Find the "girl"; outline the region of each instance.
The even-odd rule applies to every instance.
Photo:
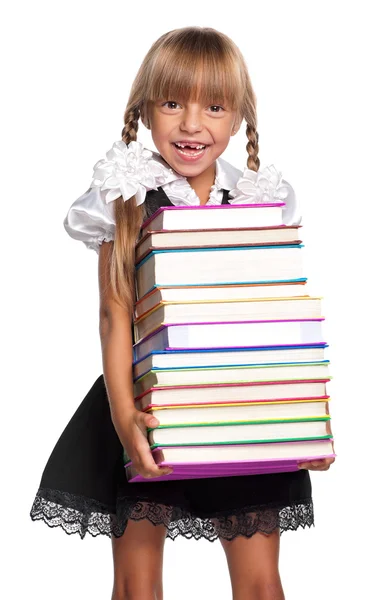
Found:
[[[172,470],[154,463],[146,437],[147,427],[159,425],[157,418],[134,409],[132,378],[132,319],[135,298],[134,251],[143,220],[162,206],[232,203],[243,194],[250,203],[250,185],[256,198],[262,192],[275,193],[280,185],[287,194],[284,219],[287,224],[300,222],[292,186],[276,179],[276,170],[267,168],[259,173],[258,136],[256,128],[256,101],[244,60],[237,46],[225,35],[211,28],[186,27],[163,34],[149,50],[134,81],[126,109],[121,141],[115,143],[104,159],[96,163],[90,188],[72,204],[64,221],[65,231],[99,254],[100,332],[104,372],[94,383],[60,437],[46,465],[31,511],[31,519],[43,519],[49,526],[60,526],[68,533],[107,535],[112,538],[114,569],[113,599],[134,598],[139,600],[162,599],[162,562],[165,537],[176,539],[178,535],[213,541],[219,538],[226,554],[234,597],[238,600],[284,598],[278,568],[280,532],[314,524],[311,483],[308,469],[327,470],[333,459],[303,464],[297,472],[204,479],[127,483],[123,464],[123,446],[136,468],[145,478],[156,478]],[[248,159],[244,175],[220,157],[244,120],[246,125]],[[150,130],[158,153],[148,151],[137,140],[139,120]],[[237,185],[242,180],[251,183],[248,187]]]

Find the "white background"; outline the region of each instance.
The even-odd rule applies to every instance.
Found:
[[[149,46],[164,32],[187,25],[212,26],[231,36],[244,54],[257,95],[261,164],[274,164],[295,189],[302,206],[304,251],[309,292],[322,296],[332,375],[330,407],[337,459],[328,472],[311,473],[315,511],[315,528],[284,533],[281,539],[280,570],[287,600],[309,600],[380,597],[383,586],[380,560],[383,528],[383,496],[380,492],[383,470],[383,301],[384,151],[383,25],[380,16],[380,2],[239,1],[227,7],[224,2],[164,2],[148,3],[82,1],[61,3],[37,1],[9,3],[0,44],[3,66],[1,102],[2,296],[2,472],[1,544],[7,555],[1,580],[1,595],[8,600],[23,598],[108,600],[112,586],[112,558],[109,538],[80,538],[29,520],[29,513],[43,468],[56,441],[95,379],[102,373],[98,323],[97,255],[67,236],[61,223],[70,204],[88,188],[94,163],[121,137],[123,114],[132,81]],[[181,539],[166,541],[164,571],[164,600],[231,599],[230,581],[221,544]],[[222,156],[242,170],[247,163],[245,125]],[[147,132],[141,124],[138,139],[151,147]]]

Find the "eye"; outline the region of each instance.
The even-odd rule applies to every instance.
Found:
[[[174,101],[167,101],[163,103],[162,106],[168,105],[170,104],[177,105],[178,103]]]
[[[225,110],[222,106],[218,105],[212,105],[208,108],[212,109],[210,108],[218,108],[222,110],[223,111]],[[214,111],[215,113],[219,112],[221,112],[216,110]]]

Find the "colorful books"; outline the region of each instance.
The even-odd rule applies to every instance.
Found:
[[[156,429],[149,429],[149,441],[151,448],[158,445],[167,446],[179,446],[200,444],[257,443],[269,440],[276,442],[281,441],[298,441],[302,439],[316,439],[329,438],[331,433],[329,422],[330,417],[315,417],[311,418],[290,420],[291,419],[257,422],[243,422],[235,421],[231,422],[205,423],[182,424],[163,426],[159,425]]]
[[[136,265],[136,279],[139,298],[146,294],[156,286],[184,285],[184,286],[197,285],[262,283],[299,280],[303,278],[301,254],[302,245],[297,245],[230,247],[225,248],[179,249],[168,249],[152,251]]]
[[[207,384],[257,382],[291,381],[325,379],[329,378],[329,360],[318,363],[306,363],[266,364],[234,365],[208,367],[161,369],[150,370],[134,382],[135,397],[151,388],[165,386],[200,385]]]
[[[134,325],[137,339],[141,339],[165,324],[175,324],[188,322],[195,323],[219,320],[226,322],[257,320],[261,321],[265,320],[312,319],[322,318],[320,298],[306,297],[295,297],[267,298],[236,300],[223,299],[220,304],[215,301],[203,302],[162,302],[139,318],[134,321]]]
[[[138,481],[155,482],[159,480],[167,480],[262,474],[277,473],[298,470],[297,463],[334,456],[333,439],[319,439],[317,440],[307,440],[296,442],[244,444],[180,446],[168,447],[159,446],[153,450],[153,457],[156,464],[162,464],[173,465],[173,472],[169,475],[159,478],[143,479],[136,470],[125,455],[124,459],[127,479],[133,482]]]
[[[134,360],[140,360],[153,351],[209,348],[253,348],[256,344],[260,347],[282,347],[299,345],[303,346],[323,343],[322,319],[300,319],[302,320],[268,321],[245,321],[170,324],[164,324],[149,335],[135,343],[133,347],[134,353]]]
[[[144,410],[149,406],[170,406],[184,404],[203,404],[235,402],[249,402],[261,400],[282,400],[308,398],[327,398],[326,387],[327,379],[321,380],[300,381],[253,382],[197,385],[189,386],[161,386],[151,388],[135,397],[135,403],[138,409]]]
[[[272,347],[263,348],[259,347],[247,349],[209,348],[203,348],[191,350],[175,350],[153,351],[142,359],[133,363],[133,374],[136,379],[153,369],[165,369],[187,367],[213,367],[230,365],[290,363],[297,362],[321,362],[325,360],[325,345],[320,344],[312,346]]]
[[[185,248],[224,247],[237,245],[238,246],[247,246],[273,244],[277,245],[282,244],[299,244],[298,234],[298,230],[301,226],[284,227],[280,226],[270,227],[228,229],[215,229],[187,230],[161,231],[148,230],[145,236],[141,238],[136,247],[136,260],[139,261],[147,255],[150,251],[168,248],[180,249]]]
[[[282,223],[282,206],[275,204],[160,208],[143,226],[141,238],[136,247],[137,302],[135,307],[133,363],[135,404],[138,409],[155,415],[159,420],[159,427],[148,429],[148,438],[155,462],[172,466],[173,474],[149,480],[139,475],[124,452],[127,481],[159,481],[168,479],[231,476],[296,470],[299,462],[335,455],[330,424],[329,401],[326,385],[330,378],[322,326],[321,298],[307,295],[302,267],[302,248],[296,227],[286,228]]]
[[[186,405],[178,405],[171,407],[165,407],[157,406],[145,409],[147,413],[155,415],[161,425],[165,426],[181,424],[202,423],[233,422],[237,420],[246,421],[316,417],[325,417],[328,413],[328,399],[309,399],[282,401],[237,402],[224,404]]]
[[[188,290],[188,297],[186,294],[186,288],[182,286],[166,287],[158,286],[143,296],[135,305],[135,318],[138,319],[143,315],[163,302],[186,302],[187,296],[189,303],[200,302],[211,302],[209,301],[221,302],[224,297],[229,301],[268,298],[293,297],[306,297],[304,287],[307,280],[303,279],[292,282],[282,282],[278,284],[267,283],[261,284],[249,284],[231,285],[227,284],[211,286],[191,286]]]
[[[266,203],[260,204],[193,206],[161,207],[142,224],[142,235],[145,236],[149,230],[202,230],[232,228],[230,229],[282,226],[282,209],[286,204],[278,202],[271,204]]]

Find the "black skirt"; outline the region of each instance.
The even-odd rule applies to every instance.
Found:
[[[51,527],[60,526],[67,534],[78,533],[82,539],[87,532],[94,536],[101,534],[118,537],[124,533],[128,520],[149,519],[154,525],[162,524],[167,527],[167,537],[174,539],[180,535],[186,538],[202,538],[212,541],[220,537],[230,540],[239,535],[249,537],[258,531],[270,533],[278,527],[281,532],[314,525],[314,520],[310,474],[306,469],[290,472],[200,479],[163,481],[157,480],[128,484],[125,475],[122,446],[112,423],[109,403],[103,375],[99,375],[59,438],[46,464],[30,513],[32,520],[42,520]]]

